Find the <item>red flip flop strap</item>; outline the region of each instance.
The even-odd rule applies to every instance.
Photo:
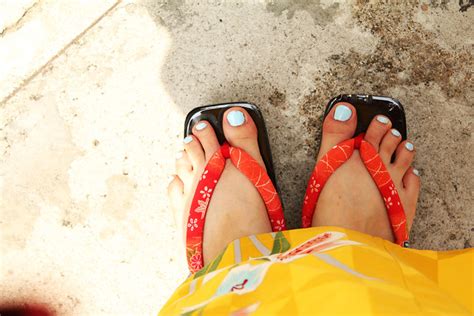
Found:
[[[394,235],[395,242],[401,246],[405,246],[408,241],[408,233],[406,223],[406,217],[399,195],[390,175],[380,157],[375,149],[371,144],[364,140],[362,141],[359,149],[361,158],[374,181],[378,189],[384,200],[388,216],[392,227],[392,231]]]
[[[311,226],[316,205],[320,194],[329,178],[335,171],[338,168],[350,158],[354,150],[355,139],[349,139],[342,142],[332,148],[318,161],[314,168],[307,187],[302,210],[302,227],[306,228]]]
[[[202,269],[204,265],[203,256],[203,236],[205,220],[208,207],[210,201],[216,185],[224,169],[226,160],[223,155],[221,150],[218,150],[211,158],[205,168],[197,185],[193,199],[190,208],[190,212],[188,217],[186,239],[186,250],[189,270],[194,273]]]
[[[265,204],[267,212],[273,231],[279,231],[286,230],[286,225],[281,202],[277,192],[270,178],[262,166],[247,153],[242,149],[235,147],[230,147],[229,152],[231,161],[238,170],[247,177],[256,188]]]
[[[265,203],[273,231],[278,231],[285,230],[286,226],[280,199],[274,186],[265,170],[248,154],[240,148],[231,147],[225,142],[218,151],[212,156],[204,170],[198,183],[196,189],[191,205],[187,225],[186,242],[188,266],[192,274],[204,267],[203,252],[203,237],[205,221],[208,207],[216,186],[225,166],[226,158],[230,158],[233,164],[254,184]]]
[[[375,148],[363,139],[364,134],[361,134],[356,137],[340,143],[327,152],[316,165],[309,181],[305,196],[302,213],[302,227],[310,227],[319,195],[328,179],[336,169],[349,159],[355,149],[359,149],[361,158],[384,200],[387,212],[389,218],[396,243],[402,246],[406,246],[408,242],[408,233],[406,223],[406,216],[399,195],[391,178]]]

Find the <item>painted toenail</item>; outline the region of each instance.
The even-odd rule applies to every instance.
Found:
[[[207,126],[208,125],[204,122],[201,122],[197,124],[196,127],[197,130],[200,131],[206,128]]]
[[[399,131],[395,129],[391,129],[392,136],[393,135],[396,137],[400,137],[401,135]]]
[[[417,169],[413,169],[412,171],[414,175],[415,174],[416,176],[420,176],[420,174],[418,170]]]
[[[188,136],[184,138],[183,141],[185,144],[188,144],[193,141],[193,138],[190,136]]]
[[[179,151],[176,155],[176,158],[177,160],[182,158],[183,156],[183,151]]]
[[[387,124],[389,123],[389,119],[387,117],[379,115],[376,119],[377,119],[377,121],[383,124]]]
[[[350,108],[344,105],[340,105],[336,107],[336,109],[334,113],[334,119],[338,121],[346,121],[350,119],[352,115],[352,112]]]
[[[233,110],[227,114],[227,120],[231,126],[237,127],[243,125],[245,121],[245,117],[243,113],[242,112],[237,110]]]
[[[406,144],[405,142],[405,147],[407,150],[412,151],[414,150],[414,145],[412,143],[408,142]]]

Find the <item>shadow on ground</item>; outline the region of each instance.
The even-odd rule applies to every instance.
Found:
[[[299,226],[300,209],[306,183],[318,148],[323,108],[330,98],[341,93],[359,92],[394,96],[405,105],[409,129],[409,137],[417,146],[418,155],[414,165],[422,171],[423,186],[412,235],[414,248],[447,249],[472,247],[474,226],[472,214],[473,202],[471,177],[473,94],[472,68],[473,62],[472,47],[473,27],[469,25],[474,11],[451,1],[433,1],[429,4],[404,4],[389,6],[358,1],[353,7],[340,3],[327,6],[319,2],[291,1],[246,4],[228,1],[200,2],[143,0],[144,4],[157,23],[166,27],[171,34],[172,44],[161,77],[175,103],[184,113],[196,106],[231,101],[249,101],[260,106],[266,119],[287,218],[291,227]]]

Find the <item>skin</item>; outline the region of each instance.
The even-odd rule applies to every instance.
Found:
[[[352,229],[393,241],[393,237],[382,197],[356,151],[349,160],[332,175],[321,193],[313,219],[312,226],[335,226]],[[248,235],[271,232],[271,228],[263,201],[255,188],[228,160],[226,166],[216,187],[208,209],[204,231],[204,241],[203,248],[205,265],[221,252],[227,244],[235,239]],[[176,173],[168,188],[169,199],[184,241],[188,212],[197,183],[207,162],[219,146],[216,136],[210,124],[202,120],[207,126],[199,131],[194,127],[191,142],[184,144],[184,150],[179,153],[176,162]],[[420,188],[420,180],[411,167],[416,150],[410,151],[405,147],[407,141],[401,142],[401,137],[392,134],[390,120],[385,124],[374,118],[365,135],[365,139],[377,149],[392,178],[399,193],[407,218],[408,229],[410,229],[415,215],[416,205]],[[258,147],[257,129],[249,114],[242,108],[235,107],[225,111],[223,125],[225,137],[232,146],[240,147],[247,152],[265,169]],[[342,103],[353,111],[349,120],[339,121],[334,119],[335,106],[323,122],[323,133],[321,145],[316,161],[335,145],[353,136],[357,121],[355,109],[350,104]],[[245,114],[245,123],[236,127],[230,125],[226,118],[229,113],[236,110]],[[390,159],[395,151],[396,160],[391,164]]]

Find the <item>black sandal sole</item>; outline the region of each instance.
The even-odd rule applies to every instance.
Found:
[[[276,180],[275,171],[267,131],[262,113],[256,105],[246,102],[234,102],[230,103],[226,103],[210,105],[207,105],[195,108],[188,113],[185,120],[184,129],[184,135],[185,137],[192,134],[192,127],[200,121],[205,120],[209,122],[215,131],[217,137],[220,144],[222,144],[226,141],[222,126],[222,122],[225,111],[232,107],[242,107],[247,111],[255,123],[258,131],[258,142],[261,156],[265,164],[266,170],[278,193],[280,193]]]
[[[346,102],[352,104],[355,108],[357,112],[357,127],[354,136],[356,136],[366,131],[373,118],[378,115],[383,115],[389,118],[392,123],[392,128],[397,129],[401,134],[402,140],[407,140],[407,128],[404,108],[398,100],[384,96],[376,96],[360,94],[342,94],[330,100],[327,106],[324,115],[324,119],[338,102]]]

